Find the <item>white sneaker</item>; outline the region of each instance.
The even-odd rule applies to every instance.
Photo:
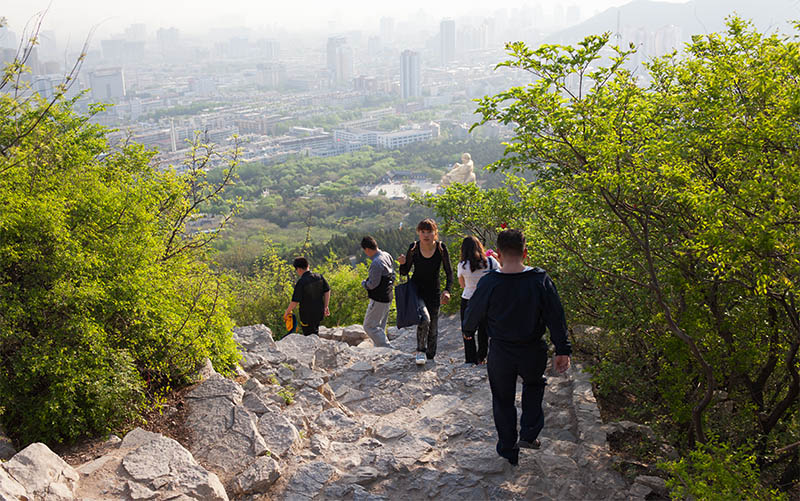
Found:
[[[425,365],[426,361],[426,356],[423,352],[418,352],[416,355],[415,360],[416,364],[420,366]]]

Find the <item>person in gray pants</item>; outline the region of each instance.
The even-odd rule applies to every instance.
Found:
[[[394,268],[394,262],[392,256],[388,253],[379,249],[376,240],[370,236],[365,236],[361,242],[361,248],[371,261],[368,278],[361,283],[368,293],[369,301],[363,324],[364,330],[371,339],[376,347],[390,347],[385,331],[392,298],[393,286],[395,277]]]

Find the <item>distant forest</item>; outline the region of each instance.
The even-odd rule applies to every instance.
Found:
[[[444,140],[414,145],[402,150],[375,150],[369,148],[350,154],[333,157],[294,157],[280,164],[247,163],[236,167],[238,181],[226,190],[221,200],[203,209],[210,214],[221,214],[229,202],[239,200],[240,210],[233,223],[215,243],[217,263],[223,268],[248,273],[268,242],[276,247],[279,254],[287,258],[304,248],[304,253],[311,251],[316,258],[323,259],[332,253],[343,260],[352,255],[360,255],[357,239],[368,233],[382,237],[384,248],[394,254],[402,250],[398,245],[414,237],[412,230],[420,218],[431,216],[430,209],[413,204],[409,201],[365,196],[362,188],[374,186],[391,170],[409,170],[435,182],[467,151],[472,155],[479,184],[487,188],[499,186],[505,176],[482,169],[502,156],[503,146],[497,138],[462,141]],[[209,182],[216,183],[223,177],[223,170],[209,172]]]

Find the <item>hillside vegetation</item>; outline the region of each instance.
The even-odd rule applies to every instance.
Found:
[[[650,61],[646,76],[633,74],[623,65],[632,52],[609,44],[609,35],[589,37],[576,47],[544,45],[534,50],[520,43],[508,44],[509,60],[500,65],[531,72],[538,81],[480,100],[482,120],[516,124],[516,134],[494,169],[530,171],[538,181],[510,178],[505,189],[481,192],[473,187],[452,187],[444,195],[422,198],[455,231],[477,231],[484,219],[492,231],[500,221],[526,230],[530,262],[552,272],[573,323],[600,327],[575,342],[592,359],[595,387],[627,417],[654,425],[684,452],[683,460],[667,464],[676,498],[771,498],[774,494],[751,482],[760,472],[766,484],[788,489],[797,482],[800,439],[800,311],[797,306],[800,283],[800,84],[797,79],[800,59],[796,37],[760,34],[744,21],[732,18],[725,33],[694,37],[683,53]]]
[[[623,416],[652,426],[678,448],[681,458],[661,463],[675,499],[774,499],[796,488],[800,474],[800,230],[800,53],[796,37],[762,34],[735,17],[725,33],[696,37],[682,53],[650,61],[643,76],[624,69],[629,50],[609,45],[609,35],[589,37],[576,46],[508,44],[509,60],[499,65],[532,73],[535,83],[478,100],[481,119],[515,126],[515,135],[492,161],[492,146],[453,143],[437,154],[430,145],[400,153],[368,151],[333,159],[294,159],[280,166],[249,165],[236,172],[235,152],[227,169],[207,174],[202,168],[214,147],[196,143],[184,173],[155,170],[151,153],[134,143],[110,149],[105,130],[74,112],[63,91],[49,102],[29,93],[18,78],[26,55],[3,70],[0,101],[0,422],[18,443],[70,441],[123,428],[176,387],[191,382],[193,372],[209,357],[218,371],[231,373],[240,357],[230,332],[234,324],[265,323],[281,336],[281,320],[295,277],[286,257],[292,251],[308,253],[334,289],[327,325],[360,323],[367,303],[360,282],[366,275],[366,264],[349,264],[361,233],[374,232],[396,255],[413,236],[409,229],[419,215],[435,212],[456,258],[459,235],[477,234],[490,246],[501,227],[522,227],[528,238],[528,262],[548,269],[558,286],[572,324],[593,326],[574,340],[576,351],[590,362],[596,391]],[[388,169],[407,167],[431,173],[465,150],[504,173],[485,186],[455,185],[438,195],[417,195],[413,206],[357,195],[357,186],[375,181]],[[295,245],[275,245],[259,222],[240,240],[225,231],[239,206],[239,221],[262,221],[293,231]],[[211,232],[196,232],[186,227],[200,211],[217,215]],[[225,256],[253,237],[256,243],[235,259]],[[312,238],[314,228],[337,238]],[[457,311],[453,300],[444,313]]]

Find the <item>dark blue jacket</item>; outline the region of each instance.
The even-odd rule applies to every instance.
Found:
[[[571,355],[571,345],[568,339],[564,310],[554,283],[542,268],[533,268],[519,273],[503,273],[499,271],[488,272],[479,282],[476,291],[470,299],[465,313],[462,328],[465,334],[475,333],[482,318],[487,318],[487,332],[490,340],[509,344],[546,346],[542,338],[546,327],[550,332],[550,338],[556,349],[556,355]]]

